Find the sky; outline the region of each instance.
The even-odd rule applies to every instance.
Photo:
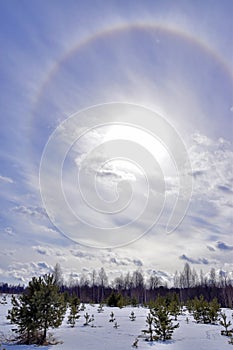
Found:
[[[233,239],[232,234],[233,182],[232,116],[233,112],[232,41],[233,27],[232,20],[233,4],[232,0],[148,1],[61,1],[0,0],[0,79],[1,83],[0,102],[1,119],[0,138],[0,281],[25,284],[32,276],[50,272],[56,263],[60,264],[66,279],[77,278],[103,266],[111,278],[124,272],[140,269],[148,274],[154,271],[168,279],[187,262],[194,268],[206,272],[213,268],[231,273],[233,269]]]

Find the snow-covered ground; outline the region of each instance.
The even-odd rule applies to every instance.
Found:
[[[65,318],[61,327],[55,330],[51,330],[55,339],[61,342],[60,344],[40,347],[41,350],[123,350],[132,349],[132,344],[137,337],[142,335],[141,329],[146,329],[146,324],[145,320],[148,313],[148,308],[126,307],[122,309],[116,308],[105,307],[102,313],[97,312],[98,305],[92,306],[86,304],[86,310],[81,312],[81,316],[73,329],[67,323],[67,319]],[[172,341],[150,343],[139,337],[138,349],[155,350],[233,350],[233,346],[228,343],[229,338],[220,335],[222,327],[218,325],[204,325],[195,323],[192,316],[186,314],[178,317],[178,321],[181,326],[174,332]],[[0,303],[0,342],[4,337],[11,338],[12,336],[11,330],[12,326],[5,317],[9,308],[11,308],[10,299],[7,298],[8,304],[4,305]],[[13,350],[29,350],[38,349],[38,346],[12,345],[4,343],[0,349]],[[87,326],[83,326],[85,320],[83,315],[87,312],[94,315],[94,320],[93,325]],[[113,327],[113,323],[109,322],[111,310],[113,311],[117,322],[120,326],[117,329]],[[133,310],[136,316],[136,321],[130,321],[129,316]],[[233,310],[224,310],[228,316],[228,319],[232,320],[231,315]],[[185,322],[188,315],[189,323]]]

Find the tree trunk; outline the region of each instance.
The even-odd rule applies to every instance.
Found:
[[[47,328],[48,328],[47,324],[47,320],[46,319],[44,327],[42,340],[41,344],[43,345],[45,343],[47,335]]]

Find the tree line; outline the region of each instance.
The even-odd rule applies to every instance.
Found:
[[[57,285],[61,292],[76,295],[82,303],[101,303],[106,301],[110,296],[112,292],[121,296],[125,303],[132,304],[146,304],[156,299],[159,295],[164,296],[174,293],[178,295],[181,303],[185,303],[189,299],[203,295],[206,300],[210,301],[216,297],[222,308],[223,307],[233,308],[233,282],[226,273],[221,271],[217,274],[216,270],[212,268],[209,273],[205,275],[202,271],[198,274],[195,269],[191,269],[189,264],[185,263],[183,270],[175,273],[172,287],[170,287],[157,276],[156,272],[152,272],[147,280],[141,269],[132,272],[128,272],[117,277],[113,281],[109,281],[108,275],[103,267],[98,271],[94,270],[90,273],[81,275],[79,279],[75,279],[71,276],[67,284],[64,280],[61,266],[57,263],[52,271]],[[9,286],[5,283],[0,285],[0,293],[21,294],[25,288],[21,286]]]
[[[216,297],[222,307],[233,308],[233,282],[227,274],[222,272],[217,273],[213,267],[210,272],[204,276],[202,271],[198,274],[195,269],[191,269],[189,264],[185,263],[183,270],[175,273],[174,278],[173,285],[170,287],[160,279],[154,271],[146,280],[141,269],[132,272],[128,272],[124,275],[122,274],[110,282],[103,267],[98,271],[94,270],[88,275],[83,275],[78,279],[71,278],[68,284],[64,284],[60,267],[57,263],[54,270],[56,278],[59,283],[61,290],[76,294],[81,301],[85,302],[100,303],[104,301],[114,292],[119,295],[128,302],[131,301],[131,304],[146,304],[156,299],[158,295],[165,296],[169,294],[176,293],[179,297],[180,302],[185,303],[188,299],[203,295],[206,300],[210,301]]]

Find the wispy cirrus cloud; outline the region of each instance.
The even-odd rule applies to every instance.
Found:
[[[12,211],[18,213],[31,217],[35,217],[39,219],[44,219],[44,218],[48,219],[48,216],[45,209],[42,207],[37,207],[21,205],[12,208]]]
[[[3,182],[11,184],[15,182],[14,181],[12,178],[5,176],[0,175],[0,182]]]

